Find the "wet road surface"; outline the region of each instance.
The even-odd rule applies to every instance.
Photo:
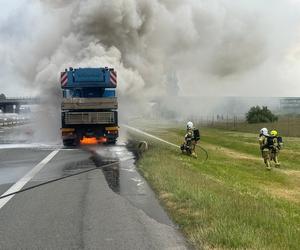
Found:
[[[55,249],[186,249],[185,241],[167,215],[163,210],[146,181],[136,172],[134,154],[127,149],[124,141],[115,146],[97,146],[81,149],[65,149],[58,145],[51,145],[27,143],[20,141],[14,144],[12,133],[15,129],[5,130],[0,128],[0,150],[0,191],[3,195],[8,189],[19,183],[20,179],[38,166],[40,170],[27,181],[24,188],[89,169],[104,165],[111,162],[118,161],[119,163],[107,168],[102,168],[41,186],[13,196],[0,210],[0,249],[38,249],[42,248]],[[43,160],[57,149],[60,150],[44,165],[39,165]]]

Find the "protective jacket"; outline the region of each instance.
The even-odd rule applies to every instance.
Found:
[[[191,140],[189,141],[193,140],[194,136],[194,130],[192,129],[187,129],[185,136],[185,139],[186,141]]]
[[[267,135],[260,134],[259,138],[258,139],[262,156],[264,160],[264,162],[268,170],[272,169],[271,168],[270,161],[270,150],[268,144],[268,140],[269,136]]]
[[[269,150],[269,142],[268,140],[269,136],[263,135],[261,134],[259,137],[259,142],[260,148],[262,151],[265,150]]]
[[[280,137],[274,136],[270,136],[260,135],[259,140],[261,150],[267,149],[268,150],[274,150],[279,151],[281,148],[283,144],[282,142],[282,138]]]
[[[270,138],[272,139],[272,144],[272,146],[271,144],[273,150],[280,151],[283,146],[283,142],[282,137],[274,136]]]

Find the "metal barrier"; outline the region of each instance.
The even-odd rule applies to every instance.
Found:
[[[18,121],[12,121],[4,122],[0,122],[0,127],[3,127],[17,125],[22,125],[28,123],[29,119],[24,119],[26,120]]]

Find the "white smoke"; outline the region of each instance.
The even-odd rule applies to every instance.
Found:
[[[272,4],[255,0],[232,1],[228,0],[90,0],[41,0],[21,1],[11,0],[16,7],[0,19],[0,56],[3,60],[0,82],[2,89],[7,89],[4,85],[5,79],[15,79],[22,88],[26,87],[29,94],[41,94],[59,107],[59,72],[69,67],[94,67],[105,66],[114,67],[118,72],[120,99],[128,105],[133,102],[129,109],[141,109],[144,113],[146,107],[142,104],[159,97],[168,96],[168,76],[175,73],[178,79],[179,95],[210,96],[296,96],[300,94],[298,82],[300,78],[299,67],[300,61],[299,54],[300,38],[294,34],[299,33],[299,17],[300,3],[295,0],[277,2]]]
[[[242,90],[258,87],[268,90],[270,86],[267,80],[279,83],[293,84],[294,79],[286,79],[287,73],[294,76],[296,72],[290,72],[291,58],[295,59],[297,54],[295,50],[299,45],[299,41],[286,32],[296,31],[298,27],[290,24],[297,18],[291,16],[285,23],[281,23],[283,17],[278,8],[285,7],[290,11],[294,8],[300,8],[295,0],[272,8],[273,18],[264,16],[269,12],[269,5],[253,1],[243,1],[237,4],[227,0],[211,1],[189,0],[185,1],[157,0],[91,0],[59,1],[41,0],[22,3],[13,13],[4,20],[1,26],[1,38],[2,45],[0,51],[7,65],[32,86],[38,88],[59,87],[57,83],[59,72],[70,66],[113,66],[119,70],[120,94],[135,98],[143,93],[147,96],[164,95],[166,80],[169,72],[177,72],[182,96],[193,94],[195,89],[202,95],[203,90],[210,95],[217,93],[219,95],[250,95]],[[287,35],[285,40],[279,34],[276,42],[273,36],[278,30]],[[272,71],[278,72],[275,77],[270,75]],[[286,91],[287,95],[294,95],[295,91],[290,92]],[[282,89],[278,83],[278,90]]]

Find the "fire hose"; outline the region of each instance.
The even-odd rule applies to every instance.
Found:
[[[179,148],[181,147],[177,145],[168,141],[162,139],[158,137],[143,131],[133,127],[123,124],[122,126],[133,131],[141,134],[145,136],[147,136],[154,139],[167,144],[174,147]],[[201,163],[203,164],[208,160],[209,156],[208,152],[202,146],[198,145],[195,145],[198,147],[205,153],[206,157],[204,161]]]
[[[0,199],[1,199],[17,194],[30,190],[35,188],[49,184],[55,182],[68,178],[79,175],[89,172],[101,169],[101,168],[105,168],[110,167],[116,164],[120,163],[120,161],[116,161],[100,166],[99,166],[85,170],[72,174],[67,175],[62,177],[56,178],[42,183],[25,188],[18,191],[14,192],[1,196],[0,195]]]
[[[195,145],[198,147],[206,154],[206,159],[202,162],[204,163],[208,160],[209,156],[209,155],[206,149],[199,145]]]

